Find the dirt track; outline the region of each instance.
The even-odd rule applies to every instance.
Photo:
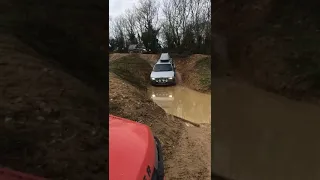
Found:
[[[149,125],[151,128],[160,139],[164,146],[166,178],[171,180],[180,179],[203,180],[210,179],[211,173],[211,124],[203,124],[199,127],[194,126],[179,119],[166,113],[167,111],[165,106],[171,106],[168,108],[175,110],[181,109],[169,100],[165,100],[164,94],[169,94],[170,89],[173,90],[170,87],[166,89],[162,88],[160,93],[162,96],[157,99],[163,103],[156,102],[158,105],[154,103],[150,104],[150,99],[149,97],[141,102],[141,99],[137,99],[136,93],[142,93],[137,89],[132,87],[126,82],[122,80],[117,80],[116,76],[112,75],[110,81],[110,89],[114,89],[110,94],[112,101],[117,97],[115,89],[119,89],[123,86],[127,87],[122,89],[127,89],[127,92],[122,92],[126,98],[124,98],[131,102],[126,102],[127,105],[136,103],[140,104],[141,116],[137,111],[124,110],[127,112],[113,111],[120,115],[125,116]],[[202,114],[195,107],[199,106],[196,101],[180,99],[178,99],[183,97],[182,95],[178,96],[173,93],[170,97],[175,98],[175,101],[181,103],[188,102],[192,104],[189,110],[195,111],[194,114]],[[156,55],[140,55],[140,58],[147,60],[148,64],[150,65],[154,64],[158,56]],[[110,61],[115,61],[120,58],[126,56],[125,54],[120,55],[116,54],[112,54],[110,57]],[[184,85],[181,80],[181,75],[177,85]],[[189,105],[185,105],[182,111],[189,107]],[[136,92],[128,94],[128,90]],[[179,63],[176,68],[182,68]],[[119,83],[111,83],[115,81],[119,81]],[[193,97],[190,93],[187,97]],[[163,110],[159,110],[161,106]],[[148,122],[153,118],[152,122]],[[141,115],[146,113],[148,115]],[[180,114],[173,114],[178,116]],[[145,96],[146,94],[142,92]]]
[[[211,125],[204,126],[200,127],[195,127],[188,125],[182,133],[181,137],[180,137],[178,145],[174,147],[175,151],[173,158],[171,158],[166,161],[167,167],[166,175],[168,179],[172,180],[177,179],[187,179],[196,180],[200,179],[207,180],[211,179],[211,170],[210,172],[211,164]]]

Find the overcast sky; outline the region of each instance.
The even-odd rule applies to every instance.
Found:
[[[127,9],[133,9],[134,5],[137,5],[139,1],[140,0],[109,0],[109,23],[118,16],[124,14]],[[109,31],[109,35],[112,36],[112,31]],[[161,41],[161,37],[159,37],[160,42]],[[111,24],[108,26],[111,27]],[[161,18],[160,16],[159,18]]]
[[[114,18],[124,13],[126,9],[132,9],[134,5],[138,3],[138,0],[109,0],[109,20]]]

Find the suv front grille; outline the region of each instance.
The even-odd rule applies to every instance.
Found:
[[[169,96],[169,93],[156,93],[154,94],[158,97],[165,97]]]
[[[158,82],[163,83],[168,82],[168,78],[156,78],[156,82]]]

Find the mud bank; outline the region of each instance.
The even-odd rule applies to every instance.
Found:
[[[51,179],[106,179],[108,175],[108,154],[104,152],[108,147],[107,134],[107,120],[108,116],[106,92],[107,84],[107,70],[106,53],[102,50],[107,44],[108,31],[107,16],[108,18],[107,1],[101,0],[84,1],[64,0],[50,1],[26,0],[0,0],[0,129],[0,165],[12,169],[45,177]]]
[[[0,34],[0,136],[0,162],[1,166],[51,179],[77,179],[81,180],[86,179],[105,179],[108,175],[107,165],[108,161],[108,156],[104,151],[108,148],[107,133],[107,123],[106,119],[108,118],[106,102],[100,94],[92,88],[86,86],[84,82],[64,71],[60,64],[54,63],[40,55],[32,49],[15,37],[9,34]]]
[[[151,71],[151,66],[144,60],[140,58],[132,56],[126,56],[110,63],[109,84],[109,104],[110,114],[119,116],[148,125],[163,144],[165,159],[170,159],[173,152],[173,146],[177,144],[181,134],[181,129],[183,129],[183,123],[167,117],[166,113],[158,106],[146,96],[147,88],[149,81],[149,74]],[[138,67],[141,74],[136,74]],[[126,75],[122,73],[126,71]]]
[[[194,90],[201,92],[207,93],[211,93],[211,56],[196,54],[186,58],[179,58],[175,61],[176,63],[177,69],[181,74],[182,84],[187,87]]]
[[[109,101],[110,113],[116,115],[130,119],[150,126],[155,135],[159,138],[163,145],[165,162],[165,168],[166,178],[173,180],[184,179],[210,179],[210,151],[205,149],[210,149],[210,136],[204,133],[210,133],[208,125],[205,132],[202,128],[194,127],[172,116],[167,114],[164,110],[151,100],[147,93],[147,88],[149,85],[149,76],[152,68],[150,65],[150,58],[145,59],[135,55],[130,55],[115,59],[109,62],[110,71],[109,76]]]
[[[184,86],[197,91],[207,93],[211,93],[211,56],[199,54],[195,54],[190,56],[184,57],[177,57],[173,54],[173,59],[176,64],[177,69],[180,83],[179,81],[178,83]],[[109,62],[111,62],[121,58],[130,56],[143,59],[149,63],[152,67],[156,63],[160,55],[158,54],[137,54],[131,55],[127,53],[112,53],[109,57]]]

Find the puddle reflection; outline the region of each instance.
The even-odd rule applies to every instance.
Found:
[[[196,123],[211,123],[211,95],[198,92],[181,86],[161,87],[154,87],[152,86],[148,88],[148,94],[151,99],[159,106],[166,111],[166,113],[170,114],[189,121]]]

